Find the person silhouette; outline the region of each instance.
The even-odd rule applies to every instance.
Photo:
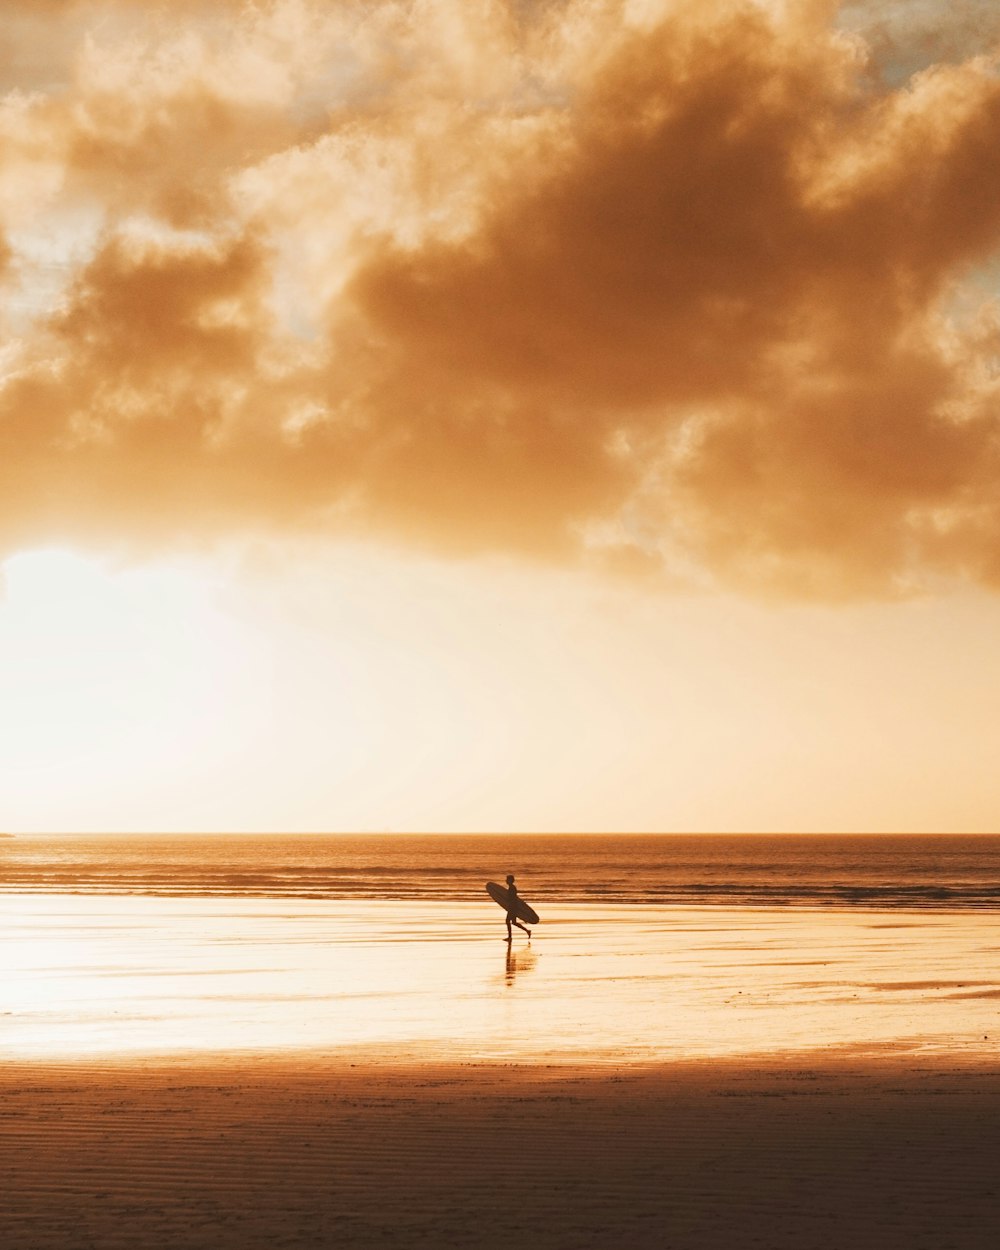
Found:
[[[506,942],[512,943],[512,924],[526,933],[530,942],[531,930],[517,919],[516,914],[512,907],[518,896],[514,874],[508,874],[505,879],[508,891],[511,896],[511,905],[508,909],[506,916],[507,935]]]

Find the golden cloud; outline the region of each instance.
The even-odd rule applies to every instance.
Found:
[[[105,543],[200,541],[247,528],[369,532],[441,549],[639,564],[671,578],[822,597],[905,593],[945,577],[998,582],[997,323],[989,269],[1000,240],[1000,75],[989,47],[926,63],[899,82],[878,71],[901,46],[901,14],[870,5],[880,60],[828,3],[660,0],[621,4],[416,0],[409,4],[191,3],[170,15],[158,5],[80,3],[46,17],[55,27],[52,71],[30,90],[13,86],[0,106],[0,220],[9,248],[0,425],[0,538],[7,546],[74,535]],[[42,6],[15,5],[26,24]]]

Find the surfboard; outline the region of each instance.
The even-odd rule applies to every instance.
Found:
[[[511,911],[521,920],[531,924],[541,923],[537,914],[523,899],[516,895],[512,896],[507,888],[494,882],[488,882],[485,888],[490,897],[506,911]]]

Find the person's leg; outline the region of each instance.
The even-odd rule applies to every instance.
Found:
[[[506,919],[507,935],[506,942],[512,942],[512,916],[508,913]]]

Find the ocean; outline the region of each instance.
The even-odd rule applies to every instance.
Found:
[[[1000,910],[1000,836],[938,835],[298,835],[156,835],[121,836],[22,836],[0,838],[0,892],[255,898],[464,901],[481,898],[485,881],[515,872],[522,895],[538,908],[549,902],[803,908],[901,908],[945,911]]]

